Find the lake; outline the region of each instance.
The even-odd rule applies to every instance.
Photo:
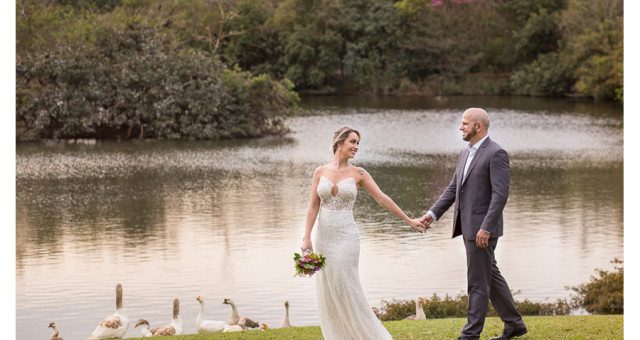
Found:
[[[292,325],[318,325],[315,279],[294,277],[293,253],[300,251],[313,169],[332,160],[331,141],[335,128],[348,124],[363,133],[359,151],[352,164],[366,168],[383,191],[411,217],[421,217],[450,182],[459,151],[466,146],[458,129],[462,110],[472,106],[486,108],[491,117],[490,137],[509,152],[511,163],[511,192],[504,214],[505,231],[496,250],[498,264],[518,300],[550,302],[571,296],[566,287],[588,282],[595,269],[613,270],[612,259],[623,258],[623,115],[621,105],[584,100],[517,97],[303,97],[304,114],[287,120],[292,132],[282,137],[220,141],[141,141],[119,142],[95,141],[24,143],[16,145],[16,331],[18,340],[49,337],[49,322],[55,321],[65,339],[86,339],[100,321],[115,311],[115,284],[123,283],[125,307],[132,321],[126,337],[141,336],[133,326],[138,318],[148,319],[152,327],[170,323],[173,298],[179,298],[186,333],[194,333],[199,295],[207,302],[205,319],[228,320],[232,308],[222,304],[224,298],[233,298],[241,315],[278,327],[284,315],[284,300],[289,300]],[[451,239],[452,214],[449,210],[426,234],[416,233],[360,189],[354,212],[361,236],[360,275],[369,304],[380,307],[382,300],[414,299],[420,296],[455,296],[466,291],[466,258],[461,238]]]

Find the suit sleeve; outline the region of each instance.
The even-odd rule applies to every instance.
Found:
[[[507,152],[500,148],[492,157],[490,165],[491,201],[486,215],[481,226],[481,229],[494,233],[498,231],[497,226],[507,202],[509,192],[510,176],[509,158]]]
[[[455,201],[456,196],[456,192],[457,178],[456,172],[455,171],[450,184],[444,191],[439,198],[435,204],[429,209],[435,214],[438,220],[446,212]]]

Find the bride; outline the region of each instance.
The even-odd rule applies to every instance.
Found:
[[[359,146],[360,134],[357,130],[344,126],[335,131],[333,142],[334,159],[331,163],[318,167],[313,176],[310,201],[307,214],[302,250],[314,250],[310,237],[316,219],[318,216],[318,228],[314,242],[316,247],[315,251],[326,257],[326,265],[316,276],[316,285],[321,331],[325,339],[391,339],[390,335],[369,306],[359,280],[358,267],[360,246],[358,230],[353,217],[352,210],[357,194],[357,189],[363,187],[376,201],[379,205],[393,213],[419,232],[424,232],[426,227],[417,220],[412,220],[386,195],[382,192],[366,170],[349,164],[349,159],[354,158]]]

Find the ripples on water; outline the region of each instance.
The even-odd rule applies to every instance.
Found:
[[[331,160],[331,135],[339,125],[351,125],[363,133],[359,153],[352,163],[366,168],[384,191],[410,215],[419,216],[434,202],[450,180],[458,153],[464,146],[457,129],[465,98],[462,103],[364,99],[314,98],[307,102],[308,114],[289,120],[292,132],[285,137],[217,142],[127,142],[23,144],[17,146],[16,169],[16,213],[17,335],[21,340],[49,336],[48,322],[56,321],[64,338],[86,338],[101,319],[114,311],[114,283],[124,283],[124,303],[132,319],[147,318],[154,327],[170,322],[172,298],[179,297],[186,333],[194,333],[198,294],[207,301],[207,319],[228,320],[230,308],[221,302],[226,297],[234,298],[241,314],[278,326],[284,314],[283,301],[290,300],[292,324],[317,325],[314,279],[293,278],[292,255],[301,242],[313,168]],[[623,256],[622,181],[623,150],[622,121],[620,109],[553,101],[546,106],[532,100],[525,109],[516,102],[487,101],[492,120],[490,136],[510,152],[512,168],[511,196],[505,212],[506,231],[497,248],[498,262],[513,290],[522,292],[515,298],[542,301],[568,297],[565,286],[586,282],[595,268],[611,269],[610,259]],[[447,213],[426,236],[412,232],[395,217],[382,209],[361,189],[355,213],[361,234],[361,281],[371,304],[379,306],[382,299],[458,294],[466,289],[465,250],[459,239],[451,240],[451,216]],[[126,336],[140,336],[132,324]]]

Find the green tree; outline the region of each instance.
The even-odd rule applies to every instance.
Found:
[[[574,58],[576,66],[574,75],[577,80],[576,87],[578,92],[591,96],[597,99],[613,99],[622,100],[623,92],[623,0],[571,0],[568,10],[564,14],[564,27],[566,31],[566,53]]]
[[[435,7],[431,6],[429,1],[417,0],[405,0],[396,4],[397,12],[395,22],[398,29],[396,33],[399,49],[398,62],[395,66],[396,72],[411,79],[416,80],[434,76],[443,79],[448,78],[458,82],[480,64],[483,59],[483,43],[486,39],[484,34],[487,23],[492,22],[493,14],[492,5],[480,2],[466,3],[461,3],[450,1],[444,1],[442,5]]]
[[[231,36],[242,34],[245,32],[231,29],[234,20],[238,20],[239,14],[235,2],[227,1],[175,0],[171,7],[172,13],[171,20],[165,23],[166,26],[173,26],[179,33],[182,39],[190,46],[206,50],[213,56],[217,55],[222,46]]]
[[[395,10],[391,1],[385,0],[345,0],[339,8],[339,32],[344,38],[344,49],[342,74],[356,84],[358,88],[378,92],[392,81],[393,75],[389,66],[390,52],[396,49],[395,39],[393,37],[393,17]]]
[[[511,35],[509,43],[511,45],[502,47],[513,56],[511,67],[513,67],[529,63],[536,59],[539,55],[557,50],[559,41],[563,39],[560,24],[560,14],[567,6],[568,0],[519,0],[505,2],[495,7],[500,18],[500,28]]]
[[[336,4],[330,1],[287,0],[279,6],[274,15],[273,22],[280,33],[280,42],[283,50],[279,62],[285,69],[285,77],[293,81],[298,90],[314,90],[324,92],[332,92],[335,90],[330,87],[330,78],[335,77],[341,68],[341,51],[343,51],[343,39],[331,26],[332,21],[331,17],[335,17]]]
[[[600,99],[623,99],[623,17],[621,0],[570,0],[567,9],[560,14],[559,26],[562,32],[557,50],[538,54],[536,59],[526,65],[514,69],[511,80],[517,93],[533,95],[564,95],[568,93],[578,93]]]
[[[536,12],[532,12],[525,24],[521,29],[514,33],[515,47],[516,57],[518,61],[527,63],[536,59],[539,55],[551,52],[558,48],[558,44],[561,39],[560,23],[561,19],[559,12],[550,12],[546,9],[542,8]]]
[[[280,33],[272,22],[277,5],[274,1],[256,0],[242,0],[237,3],[238,18],[229,23],[231,30],[244,33],[230,36],[227,42],[223,47],[221,58],[229,65],[237,65],[242,69],[251,71],[255,74],[268,74],[281,79],[287,68],[278,61],[283,49],[280,43]]]

